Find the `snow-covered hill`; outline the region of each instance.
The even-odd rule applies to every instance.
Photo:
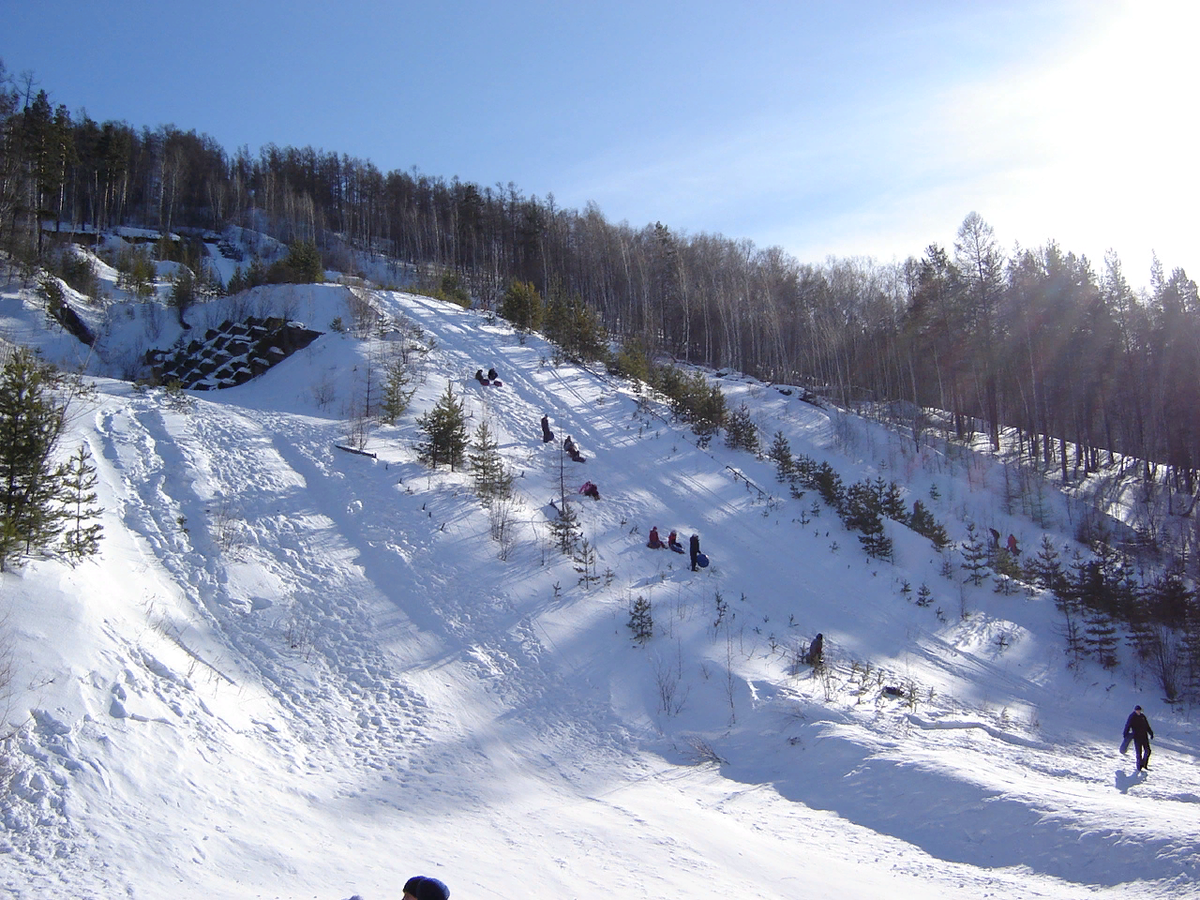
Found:
[[[282,314],[327,333],[255,382],[180,399],[112,378],[149,346],[167,347],[179,329],[168,313],[131,305],[92,314],[103,338],[91,360],[46,328],[36,299],[10,285],[0,295],[0,330],[95,373],[96,396],[75,402],[67,450],[86,442],[98,466],[105,533],[101,555],[74,568],[46,559],[1,576],[0,597],[13,654],[0,837],[0,886],[13,897],[390,898],[415,873],[443,878],[454,895],[544,898],[753,896],[766,898],[1193,897],[1199,892],[1200,791],[1195,724],[1131,669],[1068,671],[1050,597],[964,586],[958,558],[892,522],[895,564],[870,560],[831,511],[790,496],[769,463],[715,441],[707,448],[624,381],[553,361],[552,348],[490,317],[415,295],[375,291],[376,309],[404,328],[370,341],[327,330],[334,318],[350,321],[349,290],[332,284],[270,289],[192,313],[193,325],[223,320],[233,305],[255,314]],[[795,452],[831,462],[846,480],[893,479],[961,539],[967,519],[1037,548],[1044,530],[1001,512],[1002,474],[982,458],[954,458],[746,378],[719,379],[732,409],[745,401],[765,439],[782,430]],[[417,420],[449,385],[464,398],[472,426],[487,420],[516,479],[516,502],[488,511],[463,472],[431,471],[416,461]],[[399,425],[372,429],[364,455],[346,452],[350,417],[381,360],[403,340],[418,342],[416,396]],[[562,465],[572,489],[591,479],[603,499],[574,498],[595,579],[554,548],[549,524]],[[1122,723],[1135,701],[1146,708],[1157,735],[1151,772],[1141,778],[1117,751]],[[698,534],[713,565],[693,574],[684,556],[645,547],[649,527]],[[573,435],[589,461],[572,464],[539,437],[543,413],[559,437]],[[630,604],[651,600],[655,635],[644,647],[630,640]],[[830,665],[821,677],[794,658],[821,631]],[[479,387],[470,374],[494,365],[504,386]],[[1062,547],[1071,528],[1062,514],[1048,533]],[[912,602],[923,584],[933,593],[928,608]]]

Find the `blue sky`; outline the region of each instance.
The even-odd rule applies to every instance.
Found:
[[[1133,284],[1145,283],[1153,249],[1168,269],[1181,265],[1200,278],[1200,183],[1185,136],[1194,124],[1198,80],[1193,63],[1200,16],[1187,2],[1053,0],[1006,2],[631,2],[385,3],[127,2],[42,0],[6,11],[0,53],[11,76],[30,71],[56,102],[92,116],[154,127],[167,123],[209,134],[231,153],[239,146],[306,145],[372,160],[381,170],[406,169],[488,185],[507,184],[575,209],[594,201],[608,218],[638,227],[659,220],[680,232],[709,232],[781,247],[806,262],[853,254],[900,260],[934,242],[949,246],[964,215],[975,209],[992,225],[1002,246],[1037,246],[1050,239],[1101,264],[1105,249],[1116,249]]]

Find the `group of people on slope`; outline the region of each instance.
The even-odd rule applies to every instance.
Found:
[[[669,534],[666,543],[662,541],[658,531],[657,526],[653,526],[650,531],[647,546],[653,549],[669,549],[682,554],[684,549],[678,539],[676,531],[672,530]],[[707,558],[700,552],[700,540],[698,534],[693,534],[689,540],[690,566],[692,571],[696,571],[707,564]]]
[[[669,533],[666,543],[661,540],[657,526],[651,528],[647,545],[651,548],[656,549],[669,549],[679,553],[684,553],[682,545],[678,542],[677,532],[673,530]]]
[[[478,369],[474,377],[481,385],[485,386],[494,385],[499,386],[498,374],[495,368],[491,367],[485,377],[482,368]]]
[[[563,443],[563,449],[574,462],[582,463],[586,462],[586,458],[582,454],[572,436],[568,435]],[[543,443],[549,443],[555,440],[555,434],[551,429],[549,421],[548,414],[544,414],[541,420],[542,437]]]

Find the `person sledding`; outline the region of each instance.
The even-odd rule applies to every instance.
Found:
[[[495,384],[499,384],[498,377],[498,373],[494,367],[489,369],[487,377],[489,381]]]
[[[546,443],[553,441],[555,436],[549,425],[548,414],[544,414],[541,420],[542,436],[543,442]]]
[[[580,452],[572,437],[568,435],[563,444],[563,448],[573,462],[582,463],[586,462],[586,458]]]
[[[481,368],[476,371],[474,378],[483,386],[488,386],[489,382],[487,378],[484,374]]]
[[[681,554],[685,552],[683,547],[678,538],[676,531],[672,530],[669,534],[667,541],[668,548],[673,551]]]
[[[665,549],[666,545],[661,540],[658,531],[657,526],[653,526],[650,531],[647,546],[653,549]]]
[[[586,481],[581,487],[579,492],[598,501],[600,498],[600,494],[597,486],[590,481]]]

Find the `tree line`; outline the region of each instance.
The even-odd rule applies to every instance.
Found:
[[[1055,244],[1005,250],[979,214],[966,215],[952,248],[931,244],[921,256],[890,264],[855,257],[805,264],[781,250],[714,234],[677,232],[659,222],[641,227],[609,222],[594,204],[582,210],[560,208],[552,197],[525,196],[514,184],[484,186],[407,171],[382,172],[370,161],[307,147],[239,148],[231,155],[212,138],[170,125],[139,129],[122,122],[96,122],[34,90],[32,77],[10,78],[0,66],[0,247],[17,260],[44,255],[48,232],[124,225],[219,231],[232,222],[261,229],[288,243],[310,242],[328,257],[347,248],[378,253],[439,279],[451,275],[483,306],[498,305],[513,282],[528,285],[558,307],[586,306],[609,336],[649,354],[806,386],[844,403],[907,401],[902,408],[944,410],[946,431],[964,440],[984,432],[998,449],[1002,429],[1015,429],[1028,461],[1071,478],[1093,471],[1117,455],[1142,462],[1147,482],[1164,477],[1195,498],[1200,451],[1200,304],[1195,281],[1155,262],[1148,289],[1132,289],[1114,252],[1100,266]],[[927,423],[913,415],[913,435],[918,442]]]

